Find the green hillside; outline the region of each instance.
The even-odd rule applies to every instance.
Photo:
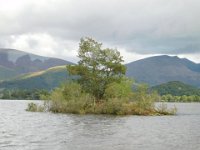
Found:
[[[3,89],[45,89],[50,90],[58,86],[64,81],[66,80],[68,75],[67,76],[66,66],[56,66],[58,67],[53,67],[43,71],[36,72],[23,75],[11,80],[7,81],[2,81],[0,84],[0,88]]]
[[[0,80],[7,80],[17,75],[19,74],[14,70],[1,66],[0,67]]]
[[[155,90],[161,95],[165,95],[169,94],[173,96],[180,96],[185,95],[189,96],[194,95],[200,95],[200,89],[197,88],[193,86],[177,81],[173,81],[169,82],[155,86],[154,86],[150,89]]]

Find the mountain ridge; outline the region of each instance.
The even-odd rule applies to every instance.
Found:
[[[200,87],[200,64],[195,63],[187,59],[182,59],[176,56],[160,55],[162,56],[158,56],[150,57],[136,61],[126,64],[127,68],[127,73],[125,74],[129,77],[136,79],[136,81],[140,82],[144,82],[149,84],[152,86],[160,84],[171,81],[179,81],[196,86]]]
[[[150,57],[135,61],[125,64],[127,68],[127,72],[126,75],[131,78],[135,79],[138,83],[146,83],[152,86],[158,85],[164,83],[171,81],[178,81],[195,86],[200,87],[200,64],[191,61],[185,58],[180,58],[176,56],[161,55],[157,56]],[[9,79],[16,79],[18,75],[20,79],[23,75],[27,77],[27,74],[39,74],[38,72],[46,71],[50,68],[58,66],[65,66],[68,64],[73,64],[73,63],[60,59],[41,56],[11,49],[7,51],[18,53],[18,57],[20,55],[16,60],[12,61],[9,60],[9,54],[5,53],[6,49],[5,49],[3,54],[0,48],[0,51],[0,66],[0,80],[7,80],[10,82],[0,82],[2,88],[2,84],[9,83],[9,84],[14,80]],[[55,77],[55,82],[58,81],[59,76],[51,75]],[[65,73],[66,76],[67,72],[64,67],[61,74]],[[12,63],[19,67],[12,67]],[[2,64],[8,62],[6,65]],[[39,81],[44,82],[38,79],[38,83]],[[33,81],[37,82],[37,80]]]
[[[9,68],[10,69],[13,70],[13,76],[7,76],[7,79],[10,79],[15,77],[26,73],[35,72],[47,69],[51,67],[63,65],[72,64],[74,63],[68,61],[57,58],[50,57],[46,57],[33,54],[29,53],[14,49],[10,49],[0,48],[0,62],[1,70],[2,74],[5,74]],[[0,80],[5,80],[6,76],[4,76],[0,74]],[[4,70],[3,68],[4,66]]]

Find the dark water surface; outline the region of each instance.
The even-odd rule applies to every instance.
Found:
[[[120,117],[100,115],[78,115],[64,114],[42,113],[34,113],[25,111],[28,101],[17,101],[2,100],[0,103],[0,150],[94,150],[98,149],[99,150],[200,150],[200,103],[185,103],[175,104],[178,109],[178,112],[176,116],[132,116]],[[173,103],[168,105],[174,105]]]

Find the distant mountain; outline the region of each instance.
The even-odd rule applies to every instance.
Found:
[[[71,62],[60,59],[55,58],[45,57],[28,53],[21,51],[13,49],[4,49],[0,48],[0,72],[1,70],[0,76],[0,80],[3,80],[13,78],[17,76],[18,75],[31,72],[34,72],[47,69],[51,67],[69,64],[73,64]]]
[[[127,76],[135,79],[136,81],[150,84],[151,86],[160,84],[165,83],[171,81],[180,81],[184,83],[190,84],[195,86],[200,87],[200,64],[197,64],[189,60],[185,59],[180,59],[180,58],[176,56],[172,57],[171,56],[163,55],[164,56],[159,56],[151,57],[132,62],[126,65],[127,67]]]
[[[66,80],[68,76],[66,68],[66,66],[57,66],[55,67],[49,68],[49,69],[37,72],[25,74],[18,77],[14,79],[8,81],[4,81],[0,82],[0,89],[30,89],[28,90],[35,89],[45,89],[50,90],[58,86]]]
[[[196,87],[186,84],[183,83],[178,81],[171,81],[160,85],[154,86],[150,89],[157,91],[160,95],[172,94],[171,95],[175,96],[179,96],[188,95],[188,96],[195,95],[200,95],[200,89]]]
[[[66,79],[67,75],[65,64],[73,64],[70,62],[59,59],[44,57],[23,52],[15,50],[4,50],[0,49],[0,80],[7,80],[0,83],[0,88],[30,88],[28,89],[38,88],[51,89],[59,85],[62,81]],[[141,83],[141,82],[149,84],[151,86],[157,85],[171,81],[179,81],[193,86],[200,87],[200,64],[197,64],[187,59],[182,59],[176,56],[172,57],[170,56],[165,55],[161,56],[150,57],[126,64],[127,70],[127,76],[132,78]],[[17,75],[21,75],[20,77],[16,78]],[[56,66],[64,66],[62,67],[54,67]],[[29,74],[22,75],[27,72]],[[8,79],[12,78],[12,80],[8,80]]]

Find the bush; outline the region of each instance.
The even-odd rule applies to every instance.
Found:
[[[79,84],[72,82],[69,83],[61,87],[56,89],[52,92],[50,96],[50,100],[48,106],[50,111],[60,113],[87,113],[91,108],[94,101],[94,97],[89,94],[82,91],[81,87]]]
[[[118,82],[114,82],[110,84],[108,84],[107,89],[106,87],[104,97],[105,99],[114,98],[130,98],[132,95],[132,87],[131,89],[133,82],[133,81],[126,78],[123,78],[121,82],[117,83]]]
[[[140,85],[136,88],[134,92],[131,89],[132,85],[132,81],[125,79],[121,82],[117,83],[115,82],[108,85],[105,91],[104,99],[97,99],[92,95],[86,92],[82,89],[81,85],[75,82],[69,82],[63,85],[59,88],[56,88],[50,95],[48,100],[44,102],[44,106],[39,106],[33,103],[29,103],[27,110],[30,111],[43,111],[47,110],[56,113],[63,113],[86,114],[101,114],[124,115],[168,115],[175,114],[176,110],[169,110],[165,107],[163,105],[155,109],[154,102],[160,98],[157,93],[149,93],[147,85]]]
[[[43,112],[44,111],[44,107],[36,104],[34,103],[29,103],[28,105],[28,109],[27,107],[26,111],[37,112]]]
[[[156,112],[160,115],[172,115],[176,113],[177,112],[177,108],[176,107],[169,109],[168,109],[166,104],[162,103],[161,102],[161,106],[160,104],[156,109]]]

